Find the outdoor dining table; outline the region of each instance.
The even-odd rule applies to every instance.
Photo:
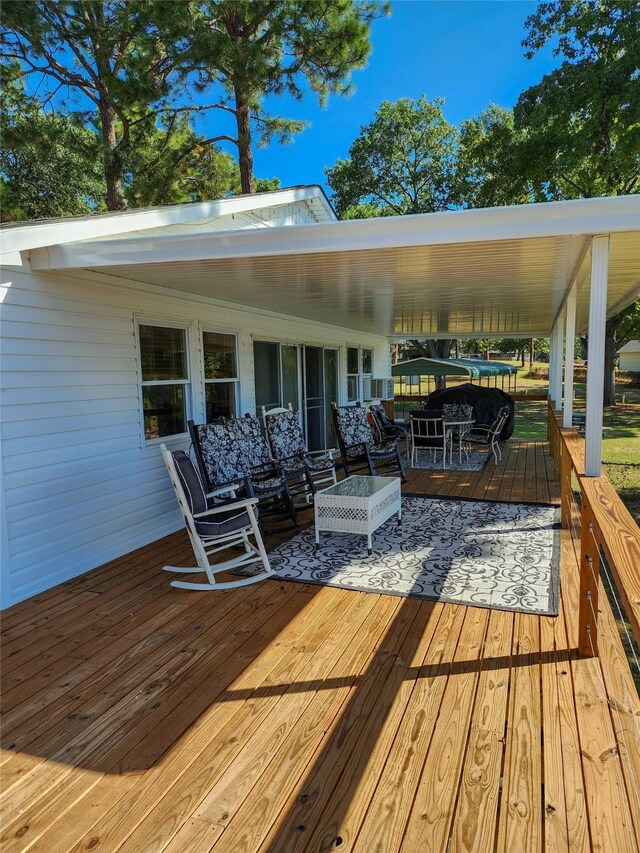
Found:
[[[459,462],[462,463],[462,454],[463,450],[468,457],[470,447],[469,443],[464,441],[464,435],[468,432],[475,422],[473,419],[460,419],[450,420],[444,419],[445,429],[451,431],[453,436],[453,428],[457,427]],[[450,463],[451,465],[453,447],[451,443],[450,448]]]

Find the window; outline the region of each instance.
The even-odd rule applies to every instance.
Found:
[[[359,396],[360,353],[358,347],[347,347],[347,398],[349,402],[358,400]]]
[[[362,349],[362,374],[366,376],[372,376],[373,372],[372,366],[372,362],[373,354],[371,349]]]
[[[373,371],[372,367],[373,357],[373,351],[369,349],[354,347],[347,347],[347,378],[348,402],[355,401],[362,398],[364,391],[363,377],[372,377]]]
[[[151,440],[185,433],[187,429],[187,401],[189,378],[186,329],[154,325],[140,324],[139,329],[142,387],[142,399],[145,440]]]
[[[239,381],[238,372],[237,343],[235,335],[203,331],[203,345],[206,422],[209,423],[220,417],[229,417],[237,414]]]

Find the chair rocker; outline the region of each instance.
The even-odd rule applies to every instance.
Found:
[[[161,443],[161,450],[195,555],[197,567],[163,566],[164,571],[188,574],[205,572],[207,583],[173,580],[170,585],[177,588],[201,591],[232,589],[256,583],[273,575],[258,524],[254,508],[258,504],[257,498],[233,499],[216,504],[206,492],[197,470],[188,455],[182,451],[171,452]],[[245,567],[260,562],[265,570],[257,574],[231,581],[217,581],[216,575]],[[244,550],[241,555],[212,565],[210,557],[235,546],[239,546]]]
[[[308,451],[297,413],[290,407],[286,409],[279,408],[267,410],[262,406],[262,418],[273,456],[281,466],[287,478],[292,496],[298,494],[303,495],[306,503],[310,503],[317,487],[336,483],[337,479],[335,470],[334,449],[328,449],[317,451]]]
[[[341,455],[341,462],[347,477],[356,472],[366,470],[372,476],[382,476],[394,473],[399,473],[403,482],[405,481],[404,471],[396,440],[387,440],[375,445],[371,426],[368,420],[366,411],[359,402],[353,406],[337,406],[331,403],[332,415]]]

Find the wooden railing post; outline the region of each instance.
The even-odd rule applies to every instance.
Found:
[[[581,533],[580,579],[579,607],[578,648],[580,654],[591,657],[598,654],[597,616],[598,610],[598,594],[600,559],[594,535],[594,517],[588,500],[582,490]]]
[[[561,526],[569,529],[571,521],[570,515],[571,511],[571,489],[572,467],[571,455],[560,434],[560,468],[561,490]]]

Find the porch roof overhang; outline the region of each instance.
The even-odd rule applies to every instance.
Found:
[[[32,268],[40,270],[90,270],[295,316],[402,339],[412,337],[548,336],[574,282],[577,288],[577,332],[585,332],[588,315],[591,237],[598,234],[610,234],[609,273],[607,312],[611,316],[640,296],[640,196],[626,196],[397,217],[212,233],[71,242],[35,249],[30,256]]]

